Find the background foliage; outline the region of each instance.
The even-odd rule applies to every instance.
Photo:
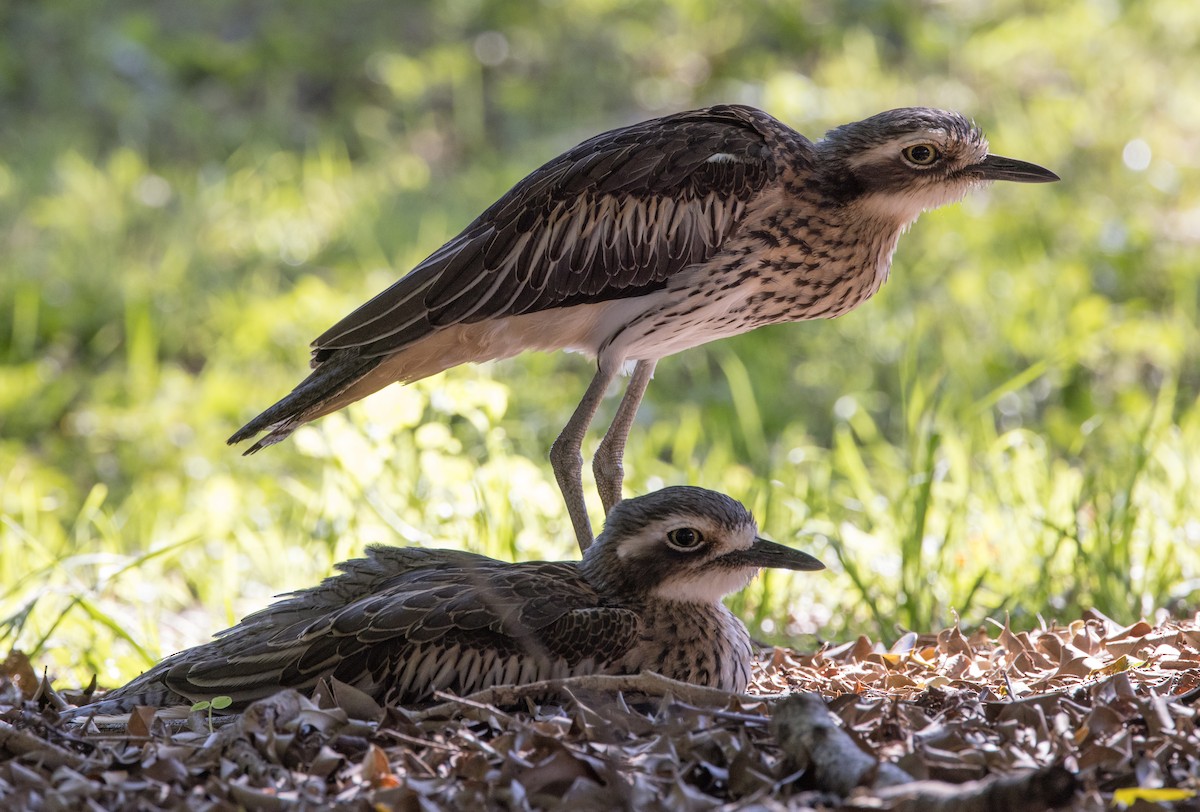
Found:
[[[820,575],[768,574],[735,602],[758,634],[801,643],[933,626],[953,619],[1072,617],[1087,605],[1126,621],[1159,607],[1190,612],[1200,591],[1198,303],[1200,299],[1200,6],[1191,1],[755,2],[593,0],[528,2],[159,2],[5,4],[0,69],[0,619],[3,638],[76,678],[95,670],[109,684],[235,620],[279,591],[311,585],[369,542],[463,546],[513,558],[570,556],[574,544],[544,455],[583,389],[591,367],[578,356],[534,355],[390,389],[258,456],[243,460],[223,439],[305,374],[307,341],[437,247],[522,175],[587,135],[652,115],[717,102],[756,103],[809,135],[893,106],[923,104],[964,110],[986,129],[997,152],[1051,166],[1065,181],[1052,187],[998,187],[925,217],[901,243],[890,283],[865,307],[839,320],[772,327],[663,361],[626,457],[632,493],[683,481],[725,490],[753,506],[767,535],[809,549],[832,565]]]

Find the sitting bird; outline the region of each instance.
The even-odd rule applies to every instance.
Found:
[[[592,462],[605,514],[622,498],[623,454],[628,433],[658,358],[768,324],[840,316],[861,304],[884,284],[900,234],[924,211],[961,199],[969,189],[990,181],[1045,182],[1057,180],[1055,173],[1029,163],[991,155],[982,132],[958,113],[926,108],[900,108],[835,128],[816,144],[759,109],[722,105],[658,118],[595,136],[534,171],[413,270],[313,341],[310,375],[289,394],[234,433],[231,444],[267,432],[246,453],[277,442],[308,421],[342,408],[393,382],[415,381],[460,364],[503,358],[528,350],[572,349],[595,357],[597,370],[580,403],[553,445],[549,456],[582,551],[593,538],[581,480],[583,439],[611,382],[628,364],[634,367],[624,396]]]
[[[235,711],[288,687],[309,693],[322,678],[334,678],[363,690],[381,703],[418,704],[440,690],[465,695],[491,686],[591,674],[637,674],[646,669],[674,679],[734,692],[747,688],[752,652],[747,629],[720,600],[747,585],[762,567],[818,571],[824,565],[806,553],[759,538],[753,516],[728,495],[680,485],[621,502],[609,513],[604,531],[579,562],[506,563],[465,551],[370,546],[366,557],[339,564],[341,573],[253,614],[209,642],[171,656],[131,682],[68,715],[124,713],[143,705],[161,707],[229,696]]]

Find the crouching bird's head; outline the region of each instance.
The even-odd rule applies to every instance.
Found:
[[[824,564],[809,554],[758,537],[755,519],[741,503],[723,494],[693,486],[676,486],[618,503],[608,514],[604,531],[587,550],[581,566],[585,577],[602,595],[629,600],[659,600],[711,604],[746,586],[762,567],[807,571],[824,569]]]

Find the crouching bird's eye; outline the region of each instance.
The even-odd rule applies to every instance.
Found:
[[[671,529],[667,534],[667,540],[671,547],[681,550],[692,550],[698,547],[703,541],[703,535],[697,530],[687,527]]]
[[[910,163],[917,166],[930,166],[940,158],[940,154],[937,148],[928,144],[917,144],[905,148],[902,152],[903,157]]]

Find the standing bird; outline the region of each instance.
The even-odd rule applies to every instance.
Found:
[[[365,397],[390,383],[415,381],[457,365],[508,357],[526,350],[570,349],[596,357],[597,372],[549,456],[582,551],[592,538],[582,485],[582,440],[611,381],[627,363],[635,362],[626,392],[592,462],[605,514],[622,498],[623,451],[630,427],[659,357],[772,323],[840,316],[872,296],[885,281],[899,236],[922,211],[961,199],[968,190],[990,181],[1049,182],[1058,176],[1034,164],[991,155],[983,133],[960,114],[925,108],[901,108],[836,128],[815,144],[767,114],[750,106],[722,105],[646,121],[593,137],[534,171],[415,269],[314,340],[309,378],[229,438],[231,444],[268,432],[246,454],[279,441],[302,424]]]
[[[748,685],[752,651],[746,627],[721,603],[722,597],[746,586],[762,567],[817,571],[824,566],[811,555],[759,538],[754,518],[739,502],[716,492],[681,485],[621,502],[609,514],[605,529],[579,562],[506,563],[460,551],[371,546],[365,558],[339,564],[342,573],[251,615],[210,642],[171,656],[133,681],[69,715],[128,712],[138,705],[164,706],[230,696],[235,710],[287,687],[310,692],[321,679],[331,677],[357,687],[383,703],[415,704],[442,690],[462,695],[493,686],[589,674],[636,674],[648,669],[673,679],[740,693]]]

